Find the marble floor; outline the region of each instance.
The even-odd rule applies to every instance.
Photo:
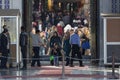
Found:
[[[21,70],[17,68],[5,69],[0,69],[0,80],[120,80],[119,77],[120,77],[119,73],[120,75],[120,70],[119,68],[115,68],[114,73],[113,72],[111,68],[100,67],[96,66],[85,65],[84,67],[80,67],[76,65],[77,66],[72,67],[66,66],[64,68],[60,65],[61,66],[54,66],[44,65],[40,67],[33,67],[27,66],[29,67],[25,70]]]

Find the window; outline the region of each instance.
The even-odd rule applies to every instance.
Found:
[[[0,9],[2,9],[2,0],[0,0]]]
[[[10,0],[0,0],[0,9],[9,9],[10,7]]]
[[[4,0],[4,9],[9,9],[10,7],[10,1],[8,0]]]
[[[112,0],[112,13],[120,13],[120,0]]]

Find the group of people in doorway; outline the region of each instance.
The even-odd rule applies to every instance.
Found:
[[[85,25],[80,25],[82,24],[79,16],[76,16],[74,20],[73,18],[73,23],[72,25],[68,23],[64,24],[66,20],[64,20],[64,18],[65,18],[69,18],[64,16],[64,17],[63,20],[61,17],[60,21],[58,21],[57,25],[52,25],[48,27],[44,27],[44,31],[42,28],[43,28],[42,21],[40,23],[41,25],[38,24],[38,28],[37,26],[33,26],[31,32],[29,33],[26,32],[26,28],[25,26],[21,26],[21,32],[19,36],[19,43],[21,50],[22,55],[22,59],[23,65],[21,69],[27,69],[27,60],[30,59],[26,57],[28,57],[28,51],[27,52],[28,45],[28,37],[30,41],[30,37],[32,41],[30,44],[32,43],[32,49],[31,53],[32,53],[29,57],[32,56],[31,63],[31,67],[35,67],[37,63],[38,68],[39,67],[41,66],[40,58],[41,58],[40,52],[43,52],[40,50],[44,49],[45,50],[45,54],[50,56],[50,64],[52,65],[59,66],[59,61],[62,57],[61,54],[62,54],[61,50],[63,50],[65,55],[66,63],[65,65],[68,66],[68,65],[72,67],[74,66],[74,64],[73,62],[76,57],[75,57],[77,54],[77,60],[79,61],[79,66],[84,66],[82,60],[82,55],[90,55],[90,32],[87,21],[84,24]],[[9,56],[8,55],[10,52],[10,38],[8,30],[6,27],[3,27],[3,31],[0,36],[0,43],[2,42],[2,44],[0,44],[0,47],[2,55],[1,56],[1,60],[0,67],[3,68],[7,68],[7,65],[6,65],[8,61],[7,61]],[[30,36],[27,35],[30,34]],[[68,16],[67,14],[66,16]]]
[[[33,28],[30,34],[32,39],[32,48],[33,54],[31,62],[31,67],[34,67],[36,64],[36,62],[38,67],[42,66],[41,65],[40,60],[40,50],[41,46],[45,47],[46,49],[46,55],[50,55],[50,64],[52,65],[59,66],[59,60],[62,58],[61,53],[62,55],[61,50],[65,51],[64,52],[64,53],[66,61],[66,66],[68,66],[68,65],[72,67],[74,66],[73,62],[76,54],[79,62],[79,66],[83,66],[82,57],[82,55],[86,55],[85,51],[88,49],[90,49],[89,36],[89,32],[87,27],[83,27],[79,26],[78,28],[74,28],[68,29],[65,33],[64,31],[65,27],[63,30],[63,35],[59,35],[57,27],[54,26],[50,28],[52,29],[48,29],[47,32],[44,32],[44,36],[42,35],[44,37],[41,37],[41,33],[40,30],[35,30],[37,29]],[[3,31],[0,36],[0,47],[2,55],[1,54],[1,59],[0,68],[7,68],[7,61],[9,56],[8,56],[10,52],[10,37],[7,27],[6,29],[4,26]],[[21,48],[22,58],[23,65],[21,69],[27,69],[27,54],[28,38],[28,34],[25,30],[25,28],[23,25],[21,28],[21,32],[19,38],[19,43]],[[89,54],[90,56],[90,51]]]
[[[62,54],[61,50],[65,51],[64,52],[65,57],[66,61],[66,66],[70,66],[72,67],[74,66],[73,62],[76,55],[77,55],[77,58],[79,62],[79,66],[83,66],[82,57],[82,55],[90,55],[90,50],[89,52],[85,52],[89,49],[90,49],[90,45],[89,41],[90,37],[89,36],[89,32],[87,27],[83,27],[79,26],[79,27],[75,29],[76,28],[69,28],[65,33],[64,31],[66,30],[62,29],[63,31],[63,35],[60,35],[58,30],[60,29],[55,26],[52,26],[51,28],[46,31],[48,32],[44,32],[44,34],[44,38],[40,36],[42,35],[39,34],[43,33],[43,32],[38,31],[40,30],[35,30],[35,29],[34,27],[31,33],[32,41],[32,45],[34,54],[33,58],[34,58],[32,62],[31,66],[35,66],[35,61],[37,62],[37,66],[41,66],[40,60],[39,59],[41,55],[39,53],[41,46],[45,47],[46,49],[45,48],[46,52],[45,50],[46,55],[49,55],[50,57],[50,64],[52,65],[59,66],[59,62],[62,58]]]
[[[61,50],[65,51],[64,52],[65,57],[66,61],[66,66],[70,65],[72,67],[74,66],[73,62],[76,57],[75,57],[77,54],[77,59],[79,62],[79,66],[83,66],[82,57],[82,55],[91,55],[90,52],[90,34],[89,25],[89,21],[87,17],[82,15],[77,12],[74,12],[70,13],[66,11],[64,13],[64,11],[62,12],[55,12],[41,13],[43,14],[36,19],[38,20],[34,20],[33,23],[32,30],[30,34],[32,39],[32,48],[34,55],[32,55],[32,61],[31,66],[34,67],[36,62],[37,62],[37,66],[41,66],[40,59],[41,54],[41,49],[44,49],[45,54],[50,56],[50,64],[52,65],[59,66],[59,59],[60,61],[62,57],[61,53],[62,54]]]

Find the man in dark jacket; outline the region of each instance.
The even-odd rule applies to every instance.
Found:
[[[7,69],[7,64],[6,66],[8,57],[9,44],[8,37],[7,38],[8,30],[6,29],[5,28],[1,35],[1,43],[2,41],[1,48],[2,55],[1,59],[1,63],[0,68],[5,69]]]
[[[22,69],[26,69],[27,67],[27,58],[26,60],[27,56],[27,40],[28,42],[27,38],[28,40],[27,33],[25,31],[25,27],[23,25],[21,28],[20,39],[19,37],[20,41],[19,39],[20,43],[21,50],[22,56],[23,65]]]

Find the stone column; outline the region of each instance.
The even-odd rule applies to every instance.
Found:
[[[23,24],[26,28],[26,29],[28,33],[31,29],[32,25],[32,1],[27,0],[23,0]]]
[[[28,39],[28,43],[27,54],[27,58],[29,58],[32,52],[31,42],[30,33],[32,26],[32,1],[28,0],[23,0],[23,24],[26,28],[27,33],[28,31],[28,37],[29,35]]]
[[[98,40],[98,36],[99,32],[98,34],[99,24],[99,0],[90,0],[90,19],[91,23],[90,21],[91,33],[91,49],[92,57],[98,59],[99,59],[99,53],[98,49],[99,47],[98,42],[97,38]],[[99,60],[95,61],[92,62],[95,62],[96,64],[100,61]]]

